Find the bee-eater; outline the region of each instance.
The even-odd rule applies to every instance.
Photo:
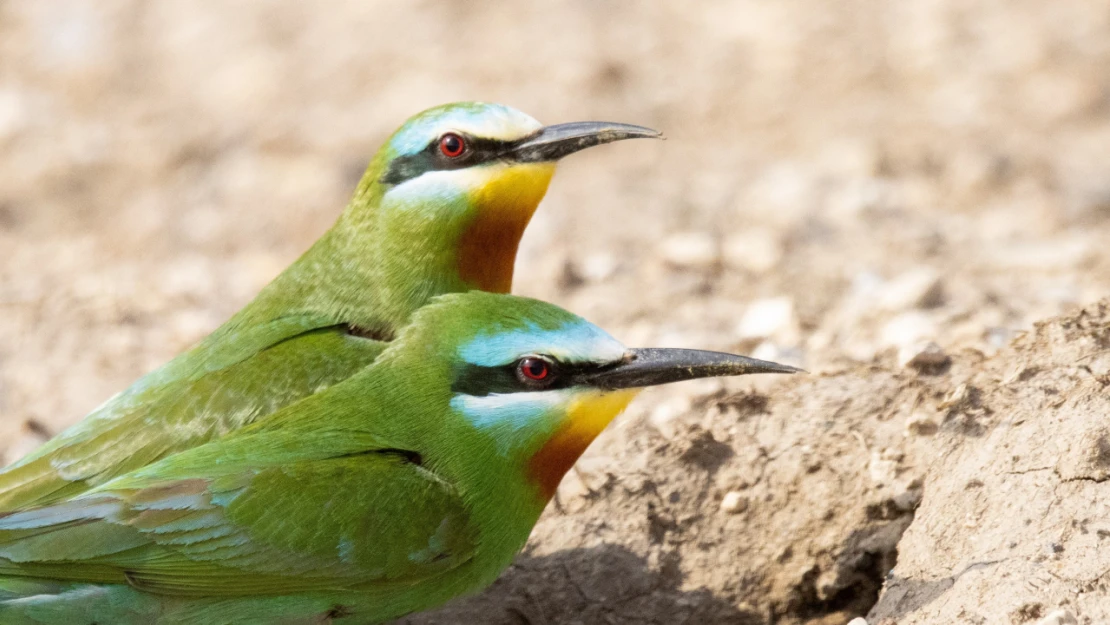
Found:
[[[658,137],[660,133],[643,127],[607,122],[581,122],[544,126],[527,115],[501,104],[459,103],[434,108],[409,119],[375,154],[351,201],[332,228],[241,311],[196,346],[146,376],[20,462],[0,472],[0,511],[61,500],[167,455],[208,441],[346,378],[372,362],[412,313],[438,294],[475,290],[509,292],[518,242],[544,194],[559,158],[589,147],[635,137]]]
[[[431,607],[488,585],[512,562],[567,469],[642,387],[703,377],[797,371],[791,367],[729,354],[681,349],[628,349],[599,328],[555,306],[531,299],[476,292],[441,296],[421,309],[374,363],[349,378],[221,438],[140,467],[74,497],[50,505],[0,515],[0,621],[6,625],[270,624],[375,623]]]

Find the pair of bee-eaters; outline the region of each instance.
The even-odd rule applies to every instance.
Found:
[[[6,625],[270,624],[375,623],[439,604],[490,584],[518,552],[561,479],[589,444],[644,386],[710,376],[795,371],[790,367],[727,354],[687,350],[627,348],[597,327],[553,305],[509,295],[518,242],[546,191],[558,159],[591,146],[660,133],[628,124],[588,122],[543,126],[527,115],[502,105],[466,103],[435,108],[411,118],[380,148],[337,224],[243,310],[192,349],[151,373],[0,475],[0,623]]]

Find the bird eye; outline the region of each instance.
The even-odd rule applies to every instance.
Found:
[[[453,133],[447,133],[441,137],[439,144],[439,148],[442,154],[449,158],[456,158],[462,155],[466,149],[466,142],[460,135]]]
[[[554,380],[554,376],[551,363],[542,358],[534,356],[530,356],[521,359],[517,364],[517,373],[521,382],[535,386],[543,386],[549,384]]]

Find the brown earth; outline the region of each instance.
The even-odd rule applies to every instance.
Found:
[[[13,460],[207,333],[251,297],[331,223],[376,145],[410,113],[448,100],[479,99],[507,102],[548,122],[608,118],[660,127],[669,141],[627,143],[580,154],[563,164],[521,250],[516,291],[556,302],[598,323],[629,344],[731,349],[803,365],[809,376],[684,384],[646,392],[569,475],[524,555],[488,592],[405,623],[843,623],[864,614],[870,623],[1110,623],[1110,431],[1103,389],[1110,377],[1110,265],[1110,0],[713,1],[701,3],[553,2],[181,2],[0,2],[0,462]]]

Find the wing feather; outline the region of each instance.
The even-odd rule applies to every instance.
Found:
[[[285,593],[415,581],[439,574],[469,560],[477,546],[466,505],[451,486],[430,471],[394,453],[361,453],[350,455],[342,449],[333,457],[291,457],[288,453],[270,458],[264,467],[241,459],[212,471],[195,471],[194,464],[174,457],[67,502],[39,509],[0,516],[0,575],[96,582],[122,580],[146,591],[174,595],[232,596]],[[237,438],[230,446],[259,447],[261,438],[280,436],[270,432]],[[200,456],[220,452],[218,442],[193,450]],[[246,454],[230,453],[224,458],[245,458]],[[176,470],[180,475],[155,477]]]
[[[0,512],[59,502],[179,451],[198,446],[345,379],[371,363],[384,348],[385,343],[351,336],[340,327],[319,327],[324,321],[310,317],[278,320],[253,331],[236,346],[205,355],[204,344],[149,375],[20,462],[0,472]]]

